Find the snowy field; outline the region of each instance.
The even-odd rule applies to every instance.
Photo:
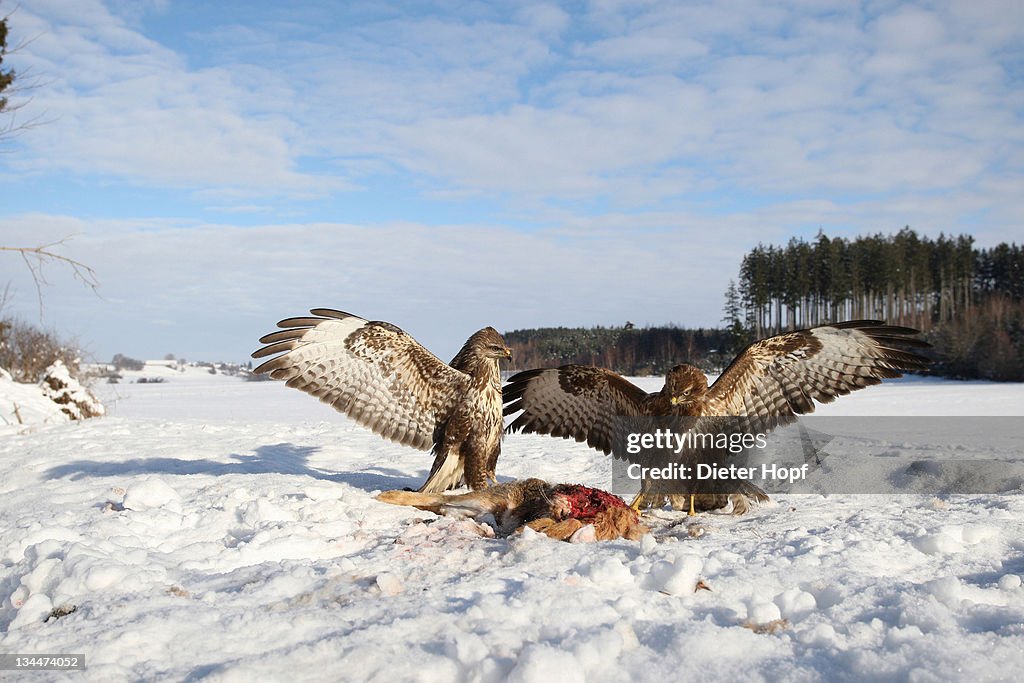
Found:
[[[486,538],[477,524],[379,503],[372,498],[380,490],[420,485],[430,464],[429,455],[385,442],[312,399],[281,384],[169,371],[166,383],[100,385],[109,416],[76,424],[54,420],[36,426],[0,425],[0,653],[84,653],[87,670],[73,674],[0,672],[3,680],[428,681],[976,681],[1017,680],[1024,658],[1024,495],[781,495],[744,517],[657,512],[646,540],[569,545],[529,532],[506,539]],[[908,379],[869,389],[821,409],[827,415],[1023,415],[1024,386]],[[497,471],[502,479],[534,477],[609,487],[610,460],[580,445],[547,437],[514,435],[506,439]]]

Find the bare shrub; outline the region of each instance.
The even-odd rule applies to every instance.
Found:
[[[0,320],[0,367],[5,368],[16,382],[33,383],[39,381],[45,371],[56,361],[62,361],[72,375],[77,375],[79,363],[79,350],[73,341],[62,341],[55,332],[49,331],[15,319]]]

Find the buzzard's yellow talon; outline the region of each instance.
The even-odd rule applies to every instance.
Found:
[[[688,514],[688,516],[696,516],[695,507],[695,494],[690,494],[690,504]]]
[[[630,508],[639,513],[643,505],[644,499],[644,495],[641,493],[636,496],[630,504]]]

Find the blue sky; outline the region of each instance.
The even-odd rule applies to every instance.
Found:
[[[5,61],[36,84],[14,123],[36,117],[43,124],[0,142],[0,244],[25,247],[73,235],[60,252],[93,266],[100,282],[99,297],[48,265],[41,311],[29,273],[15,256],[0,256],[9,293],[2,311],[74,335],[92,355],[239,360],[278,319],[327,305],[400,325],[446,359],[478,327],[639,324],[717,325],[725,287],[750,247],[799,235],[892,232],[907,224],[927,234],[971,232],[981,245],[1020,239],[1024,205],[1023,88],[1024,5],[1019,2],[829,2],[313,3],[25,0],[9,10],[12,42],[28,42]]]

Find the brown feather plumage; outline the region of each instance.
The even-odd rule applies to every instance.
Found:
[[[702,371],[691,365],[678,365],[667,374],[664,388],[650,395],[610,370],[588,366],[569,365],[551,369],[525,371],[510,378],[504,390],[505,416],[519,412],[506,431],[520,431],[576,439],[606,453],[611,452],[613,418],[627,416],[689,416],[701,418],[730,417],[745,418],[747,431],[766,432],[814,410],[815,402],[828,403],[840,396],[906,372],[926,368],[931,361],[909,349],[930,346],[915,336],[919,331],[874,320],[856,320],[792,332],[757,341],[742,350],[710,388]],[[758,499],[764,494],[749,493],[747,498]],[[702,430],[700,421],[693,428]]]
[[[387,322],[370,321],[333,309],[319,308],[311,310],[313,317],[292,317],[277,323],[283,330],[264,335],[259,341],[267,345],[251,354],[256,358],[274,356],[254,369],[318,398],[383,437],[422,450],[432,449],[436,459],[422,491],[446,490],[465,482],[476,489],[486,485],[487,475],[492,475],[500,449],[501,425],[500,375],[497,361],[509,353],[500,335],[492,328],[485,328],[472,335],[459,353],[457,366],[445,364],[401,329]]]

